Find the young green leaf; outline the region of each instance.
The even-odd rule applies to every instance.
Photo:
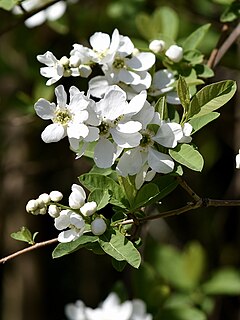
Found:
[[[130,241],[122,234],[118,231],[117,230],[109,229],[109,230],[99,237],[99,241],[100,245],[105,252],[109,255],[115,259],[119,261],[126,261],[132,266],[135,268],[139,267],[141,262],[141,258],[140,254],[131,241]]]
[[[155,105],[155,111],[159,113],[160,114],[160,118],[163,120],[167,120],[169,118],[168,115],[168,110],[166,100],[166,96],[161,96],[163,97],[160,97],[157,101]]]
[[[89,194],[88,201],[95,201],[97,204],[97,210],[99,210],[103,208],[108,204],[110,200],[110,196],[108,190],[104,190],[102,189],[96,188]]]
[[[176,307],[172,307],[164,308],[160,313],[160,315],[161,319],[168,320],[207,320],[207,317],[205,313],[199,309],[188,306],[174,306]]]
[[[178,96],[184,109],[184,113],[188,113],[189,106],[190,102],[190,95],[189,91],[188,86],[184,78],[180,74],[177,84],[177,90]]]
[[[236,91],[236,82],[232,80],[226,80],[208,85],[203,88],[198,92],[196,94],[191,101],[188,115],[188,119],[197,117],[202,116],[216,110],[228,102],[232,98]]]
[[[193,145],[187,144],[178,144],[176,148],[172,149],[169,150],[169,153],[172,158],[177,162],[195,171],[201,171],[203,167],[204,161],[202,155],[195,149]]]
[[[185,40],[182,44],[184,51],[195,49],[196,49],[201,42],[203,40],[211,25],[209,24],[205,24],[197,29],[185,39]]]
[[[156,33],[161,33],[166,36],[174,40],[177,36],[179,27],[179,18],[177,14],[174,10],[169,7],[165,6],[160,7],[154,11],[153,16],[151,21],[155,27]],[[168,22],[171,21],[171,23]]]
[[[216,112],[212,112],[210,113],[205,115],[190,119],[189,123],[192,125],[193,129],[193,130],[192,134],[196,132],[206,125],[220,116],[220,113]]]
[[[135,187],[135,183],[134,179],[132,182],[129,176],[125,178],[120,176],[118,178],[120,184],[125,192],[126,198],[127,198],[130,205],[131,206],[134,201],[137,191]]]
[[[15,232],[10,235],[13,239],[20,241],[23,241],[28,243],[32,245],[35,243],[34,240],[38,232],[34,233],[34,236],[32,236],[32,234],[29,229],[23,226],[20,231]]]
[[[71,253],[85,246],[86,244],[96,242],[98,239],[98,237],[93,235],[83,235],[74,241],[66,243],[59,243],[56,247],[52,253],[52,257],[54,258],[58,258]]]
[[[20,1],[16,0],[0,0],[0,8],[3,8],[4,10],[8,10],[8,11],[12,10],[15,5]]]
[[[131,209],[134,210],[141,207],[151,203],[154,198],[159,194],[159,189],[157,185],[153,183],[149,183],[144,185],[143,186],[139,191],[138,191],[134,201],[133,206]]]

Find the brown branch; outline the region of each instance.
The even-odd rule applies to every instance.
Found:
[[[225,23],[222,28],[221,35],[221,36],[216,46],[211,53],[211,54],[207,63],[207,64],[210,68],[214,68],[219,63],[222,58],[226,53],[231,46],[237,39],[240,35],[240,23],[238,23],[238,24],[228,36],[229,26]]]
[[[26,20],[36,14],[46,9],[52,5],[60,1],[61,0],[54,0],[51,2],[47,3],[40,7],[29,12],[26,12],[24,9],[24,13],[19,17],[16,16],[16,20],[7,26],[7,27],[0,31],[0,36],[1,36],[15,28],[19,25],[25,22],[25,20]]]
[[[177,180],[181,186],[190,196],[194,201],[194,202],[198,202],[201,199],[192,189],[180,175],[179,177],[178,175]]]
[[[0,260],[0,264],[3,263],[3,264],[8,261],[18,256],[31,251],[48,245],[52,244],[57,242],[59,240],[56,238],[54,239],[53,239],[42,242],[37,243],[33,245],[22,250],[16,252],[12,254],[1,259]]]

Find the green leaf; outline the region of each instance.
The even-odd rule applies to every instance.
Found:
[[[126,261],[132,266],[135,268],[139,267],[141,262],[141,258],[140,254],[131,241],[130,241],[123,235],[118,231],[112,229],[108,229],[104,234],[99,237],[99,241],[100,245],[104,251],[115,259],[119,261]]]
[[[209,113],[219,108],[228,102],[232,98],[236,91],[236,85],[235,81],[229,80],[225,80],[212,84],[208,85],[203,88],[198,92],[196,94],[193,98],[190,104],[190,110],[188,115],[188,119],[191,118],[195,118]]]
[[[89,194],[88,201],[95,201],[97,204],[97,210],[99,210],[103,208],[108,204],[110,200],[110,196],[108,190],[105,190],[96,188]]]
[[[205,263],[206,261],[205,252],[202,246],[197,242],[190,242],[184,249],[182,256],[183,265],[183,269],[186,275],[190,287],[195,288],[199,283],[203,275],[203,273],[205,269]]]
[[[205,294],[216,295],[239,295],[240,293],[240,275],[239,271],[236,270],[231,268],[227,268],[225,269],[219,270],[213,275],[211,279],[204,284],[203,284],[202,288]]]
[[[20,1],[18,0],[0,0],[0,8],[4,8],[2,9],[7,10],[9,11],[12,10],[15,5]]]
[[[120,184],[124,190],[125,192],[126,198],[127,198],[130,205],[131,207],[133,203],[136,195],[137,191],[135,187],[135,179],[132,179],[132,181],[131,181],[131,177],[123,177],[119,176],[118,179]]]
[[[71,253],[83,247],[87,244],[95,242],[99,239],[98,238],[97,236],[89,235],[81,235],[77,240],[67,243],[59,243],[56,247],[52,253],[52,257],[54,258],[58,258]]]
[[[156,197],[159,193],[159,189],[157,185],[153,183],[149,183],[144,185],[143,186],[139,191],[138,189],[138,191],[134,201],[133,206],[131,209],[132,210],[145,206],[148,204],[152,203],[152,200],[156,198]],[[154,201],[155,203],[155,200]]]
[[[168,118],[168,110],[166,100],[166,96],[161,96],[163,97],[160,97],[157,101],[155,105],[155,111],[159,113],[160,114],[160,118],[163,120],[167,120]]]
[[[220,113],[216,112],[213,112],[206,114],[202,116],[190,119],[189,123],[191,124],[193,128],[193,132],[192,134],[196,132],[206,125],[220,116]]]
[[[28,243],[32,245],[35,243],[34,240],[38,232],[34,233],[34,236],[32,236],[32,234],[29,229],[23,226],[20,231],[15,232],[10,235],[13,239],[20,241],[23,241]]]
[[[220,18],[220,21],[225,23],[227,22],[231,22],[235,20],[240,18],[240,5],[239,1],[234,1],[222,14]]]
[[[165,176],[161,176],[153,181],[158,187],[159,188],[159,192],[155,201],[159,201],[164,198],[174,190],[178,185],[179,184],[175,176],[169,175],[163,175]]]
[[[136,20],[135,20],[137,28],[139,32],[145,39],[150,41],[150,40],[155,38],[156,32],[152,23],[151,20],[150,16],[145,13],[141,13],[136,16]]]
[[[196,50],[189,50],[184,52],[184,59],[188,61],[192,65],[194,65],[202,63],[204,56],[201,52],[195,49]]]
[[[105,168],[107,169],[100,168],[95,165],[93,165],[93,166],[89,172],[90,173],[100,174],[106,176],[108,176],[112,174],[113,170],[110,168]]]
[[[186,82],[184,78],[180,74],[177,84],[177,92],[180,100],[186,114],[188,111],[188,110],[190,102],[190,95],[188,87]]]
[[[205,78],[213,77],[214,75],[214,73],[212,69],[206,65],[200,64],[196,64],[194,67],[195,70],[198,77]]]
[[[162,34],[174,40],[175,38],[176,40],[178,32],[179,24],[179,19],[177,14],[174,10],[169,7],[165,6],[160,7],[154,11],[152,19],[152,23],[153,23],[157,32]],[[168,22],[171,21],[171,23]]]
[[[204,161],[202,155],[195,149],[193,145],[189,144],[178,144],[176,148],[172,149],[169,150],[169,153],[172,158],[179,163],[195,171],[201,171],[203,167]]]
[[[197,29],[185,39],[185,40],[182,44],[184,51],[195,49],[196,49],[201,42],[203,40],[211,25],[212,24],[205,24]]]
[[[79,181],[89,190],[92,192],[92,191],[96,189],[109,190],[111,191],[110,195],[111,195],[109,202],[114,205],[124,208],[126,208],[127,202],[124,192],[119,184],[115,181],[109,177],[98,174],[87,173],[79,177]]]
[[[160,313],[160,318],[166,320],[207,320],[207,317],[205,313],[204,313],[200,310],[196,308],[184,306],[185,307],[177,307],[167,308],[163,309]]]

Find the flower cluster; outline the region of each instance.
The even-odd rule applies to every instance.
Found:
[[[144,182],[152,179],[156,173],[171,173],[176,165],[168,153],[168,148],[175,148],[178,143],[190,143],[192,128],[189,123],[180,124],[169,119],[162,118],[152,98],[165,95],[168,103],[176,104],[180,103],[174,84],[176,80],[173,72],[166,69],[156,71],[152,77],[149,71],[155,62],[154,43],[150,43],[150,49],[154,52],[141,52],[135,48],[130,38],[120,35],[116,28],[111,37],[105,33],[97,32],[90,37],[91,48],[75,43],[69,57],[64,56],[59,60],[49,51],[36,58],[47,66],[40,69],[41,74],[48,78],[46,85],[51,85],[64,76],[78,76],[87,77],[91,74],[93,66],[97,64],[101,67],[103,74],[92,78],[89,82],[89,88],[86,94],[73,85],[69,91],[69,102],[64,88],[61,84],[55,88],[56,103],[41,98],[34,105],[37,115],[45,120],[51,120],[52,124],[48,125],[42,133],[42,138],[45,143],[56,142],[67,136],[71,148],[78,158],[86,154],[90,146],[94,146],[94,161],[98,168],[110,168],[116,161],[116,170],[120,176],[136,175],[136,186],[138,190]],[[165,56],[174,63],[180,61],[183,56],[182,48],[176,45],[171,46],[165,51],[165,43],[159,40],[156,46],[165,52]],[[151,104],[147,99],[150,97]]]
[[[104,320],[108,319],[121,320],[152,320],[152,316],[146,313],[146,307],[144,302],[139,299],[135,299],[131,301],[126,301],[122,303],[119,298],[115,293],[110,293],[106,299],[100,304],[98,308],[94,309],[85,306],[83,302],[79,300],[74,303],[66,305],[65,310],[66,317],[70,320]]]
[[[85,232],[91,231],[94,235],[101,235],[106,231],[107,227],[105,220],[96,213],[97,209],[97,203],[93,201],[89,202],[86,202],[86,194],[83,188],[79,185],[73,184],[71,189],[72,191],[69,197],[69,207],[59,204],[63,197],[62,193],[58,191],[53,191],[49,194],[45,193],[41,194],[38,198],[29,200],[26,206],[26,211],[35,215],[48,213],[54,220],[54,225],[57,230],[61,231],[58,236],[58,242],[70,242],[75,240],[81,236]]]

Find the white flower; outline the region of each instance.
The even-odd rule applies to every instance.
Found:
[[[152,40],[149,45],[149,49],[155,53],[159,53],[159,52],[163,51],[163,50],[165,46],[165,42],[163,40],[159,40],[155,39],[156,40]]]
[[[27,27],[32,28],[42,24],[43,23],[48,20],[53,21],[58,19],[63,15],[65,11],[67,6],[65,1],[60,1],[50,6],[46,9],[41,11],[36,14],[25,20],[25,23]],[[28,12],[34,9],[38,8],[42,5],[42,1],[40,0],[26,0],[21,2],[21,4],[24,9]],[[18,6],[14,7],[13,13],[18,14],[19,14],[23,13],[22,9]]]
[[[96,212],[97,208],[97,203],[93,201],[85,203],[80,209],[80,212],[85,216],[90,216],[94,213]]]
[[[91,66],[93,62],[94,52],[90,49],[80,44],[74,44],[73,46],[73,50],[71,50],[70,54],[69,63],[69,67],[71,70],[71,75],[75,77],[76,76],[80,76],[86,78],[90,75],[92,71]]]
[[[78,299],[75,303],[71,303],[66,305],[65,308],[65,313],[69,320],[87,320],[85,310],[85,306],[83,302],[79,300]]]
[[[63,194],[61,192],[57,191],[51,191],[49,195],[51,200],[51,201],[56,202],[58,202],[62,200],[63,196]]]
[[[80,185],[74,184],[73,184],[71,188],[72,192],[69,197],[69,206],[73,209],[78,209],[82,207],[84,205],[86,197],[86,194],[84,190]]]
[[[236,156],[236,169],[240,169],[240,150],[239,148],[239,152]]]
[[[101,121],[99,128],[100,132],[100,138],[97,143],[94,150],[94,159],[97,166],[103,168],[110,167],[114,162],[119,148],[131,148],[139,145],[141,139],[141,135],[139,132],[143,125],[138,121],[134,121],[130,118],[141,110],[146,100],[146,92],[144,91],[135,97],[128,103],[126,100],[126,93],[117,86],[112,86],[106,93],[103,99],[96,103],[96,111]],[[113,140],[113,143],[108,139],[110,136]]]
[[[42,55],[38,55],[37,58],[38,61],[46,65],[46,67],[41,67],[40,70],[40,74],[45,77],[50,79],[48,81],[47,79],[46,85],[50,85],[56,82],[64,76],[64,65],[54,56],[52,52],[48,51],[46,53]]]
[[[57,218],[54,219],[54,224],[57,230],[64,230],[58,236],[58,241],[64,243],[70,242],[75,240],[80,237],[83,233],[85,228],[85,223],[82,217],[78,214],[70,210],[62,210]],[[68,229],[66,230],[63,229]]]
[[[178,62],[182,60],[183,56],[183,48],[179,46],[175,45],[171,45],[165,53],[166,56],[172,61],[177,63]]]
[[[122,303],[118,297],[115,293],[110,293],[108,297],[105,300],[99,307],[95,309],[87,308],[86,309],[87,320],[129,320],[132,313],[132,304],[130,301],[126,301]]]
[[[76,88],[77,87],[72,86],[69,91],[70,93],[70,102],[71,103],[67,104],[67,96],[63,86],[61,85],[55,88],[55,92],[57,99],[57,105],[46,100],[41,98],[35,103],[34,107],[36,112],[38,116],[45,120],[52,120],[53,123],[47,126],[43,132],[41,136],[43,141],[47,143],[53,142],[57,142],[66,136],[70,138],[80,139],[88,136],[89,132],[89,128],[85,123],[89,117],[89,113],[87,109],[90,104],[93,103],[91,100],[84,96],[85,95]]]
[[[177,123],[173,122],[168,122],[162,121],[162,122],[157,132],[153,138],[152,139],[161,145],[168,148],[175,148],[177,145],[178,141],[182,139],[183,137],[183,131],[181,125]]]
[[[132,300],[132,306],[133,310],[129,320],[152,320],[152,315],[146,313],[146,307],[145,303],[141,300],[139,299],[136,299]]]
[[[171,104],[181,104],[180,100],[177,94],[177,92],[174,88],[173,85],[176,80],[173,73],[167,70],[168,69],[164,69],[156,72],[153,76],[153,78],[151,86],[148,91],[149,95],[154,96],[165,95],[166,97],[167,102]]]
[[[91,230],[94,235],[101,235],[106,231],[107,227],[106,223],[103,218],[98,218],[94,219],[91,223]]]

